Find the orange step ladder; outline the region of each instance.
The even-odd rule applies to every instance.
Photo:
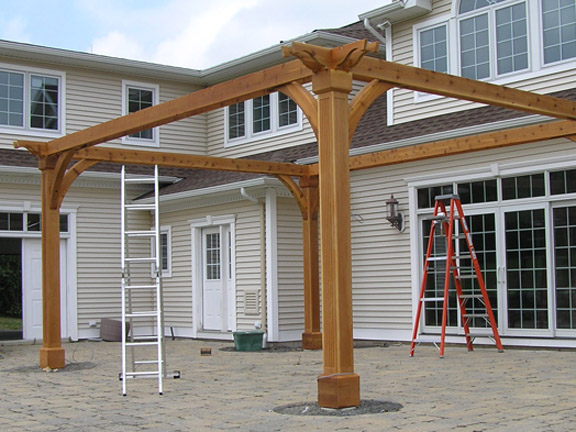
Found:
[[[410,357],[414,355],[416,345],[425,342],[432,342],[439,350],[440,358],[444,356],[445,341],[448,311],[449,288],[452,280],[455,289],[466,343],[469,351],[473,351],[473,342],[476,336],[487,336],[493,339],[499,352],[503,352],[503,349],[475,249],[472,242],[472,237],[464,216],[459,196],[451,193],[451,195],[442,195],[435,197],[435,203],[425,261],[423,277],[421,286],[410,351]],[[438,340],[430,340],[425,337],[418,338],[422,308],[425,302],[442,302],[442,320],[440,340],[437,346]],[[431,268],[435,268],[435,263],[445,261],[444,290],[442,297],[432,297],[426,295],[427,282]],[[489,334],[470,333],[470,323],[476,319],[484,319],[492,330]],[[480,292],[463,292],[461,279],[476,279]],[[434,242],[444,237],[446,254],[433,256]],[[455,254],[455,242],[459,239],[465,239],[468,253]],[[475,309],[481,309],[482,314],[476,310],[472,313],[467,313],[466,308],[467,302],[474,302],[478,305]],[[472,265],[466,267],[461,265],[463,261],[470,261]],[[456,226],[459,222],[460,232],[456,234]]]

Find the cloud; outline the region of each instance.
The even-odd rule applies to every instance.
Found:
[[[0,38],[3,39],[18,41],[23,42],[31,42],[32,39],[27,29],[28,25],[26,20],[18,16],[7,20],[0,19]]]
[[[274,45],[285,39],[290,39],[320,28],[332,28],[356,21],[358,14],[382,5],[382,0],[365,0],[354,2],[347,0],[293,0],[288,4],[281,4],[274,0],[213,0],[201,2],[186,0],[149,0],[131,1],[101,0],[97,3],[87,0],[78,0],[79,4],[96,24],[101,33],[92,39],[92,52],[102,54],[199,69],[210,67]]]

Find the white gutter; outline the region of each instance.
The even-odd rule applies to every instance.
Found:
[[[537,124],[554,120],[548,117],[539,115],[531,115],[515,119],[507,120],[464,128],[446,131],[425,135],[389,142],[362,147],[354,148],[350,150],[350,156],[362,155],[391,149],[404,147],[437,141],[460,137],[470,136],[484,133]],[[313,164],[318,162],[318,156],[314,156],[296,160],[294,163],[304,165]]]

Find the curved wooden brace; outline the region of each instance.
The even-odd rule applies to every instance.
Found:
[[[375,79],[370,82],[357,93],[350,103],[349,137],[350,141],[351,141],[357,127],[362,117],[369,108],[375,101],[379,97],[394,86]]]
[[[307,217],[309,203],[308,203],[302,190],[290,176],[284,175],[275,175],[289,190],[295,198],[302,214],[303,219]]]
[[[297,103],[308,119],[316,138],[318,139],[318,113],[317,102],[313,95],[300,84],[294,82],[278,88],[278,91],[280,91],[288,96]]]
[[[66,194],[73,183],[77,179],[80,174],[94,165],[98,163],[98,161],[89,160],[83,159],[74,164],[65,174],[63,179],[61,179],[60,185],[58,189],[57,204],[59,209],[61,205]]]
[[[62,182],[66,173],[68,166],[74,155],[74,150],[70,150],[58,155],[56,164],[54,170],[54,178],[51,187],[50,205],[52,209],[58,209],[63,199],[60,192]]]

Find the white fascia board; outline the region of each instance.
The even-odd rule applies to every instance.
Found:
[[[410,19],[431,12],[432,8],[432,0],[393,0],[392,2],[379,8],[373,10],[359,15],[359,19],[363,22],[366,18],[372,21],[381,22],[389,21],[392,24]]]
[[[168,195],[160,195],[160,202],[164,203],[168,203],[180,200],[189,199],[202,198],[208,196],[213,196],[228,193],[232,191],[238,191],[242,188],[269,186],[281,186],[282,184],[279,180],[269,177],[260,178],[236,182],[205,188],[180,192]],[[142,203],[152,202],[154,198],[146,198],[138,201]]]
[[[186,82],[193,84],[202,85],[201,78],[202,73],[198,70],[187,68],[157,64],[143,61],[113,57],[57,48],[0,40],[0,56],[24,60],[32,60],[54,65],[79,67],[102,71],[141,76],[151,78],[159,78]]]
[[[532,115],[514,119],[506,120],[463,128],[414,137],[395,141],[350,149],[350,156],[354,156],[388,150],[398,148],[444,140],[468,136],[526,126],[548,122],[556,120],[540,115]],[[295,160],[296,164],[306,165],[313,164],[318,162],[318,156],[314,156]]]

